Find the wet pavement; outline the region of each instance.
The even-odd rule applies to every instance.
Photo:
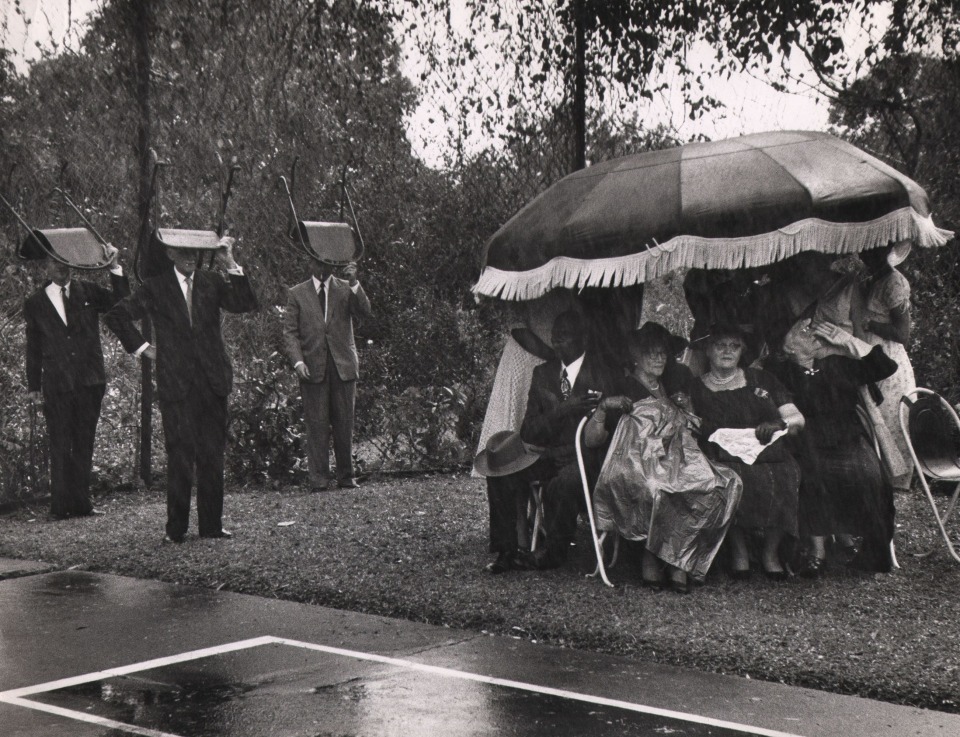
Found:
[[[960,735],[960,717],[740,678],[713,675],[480,634],[255,597],[77,571],[45,573],[0,560],[0,578],[8,567],[20,570],[20,577],[0,581],[0,736],[145,736],[302,737],[362,735],[716,735],[786,735],[863,737],[878,735]]]

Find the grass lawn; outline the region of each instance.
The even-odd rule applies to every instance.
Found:
[[[576,553],[565,568],[546,572],[510,572],[494,577],[483,569],[492,558],[487,552],[487,506],[483,482],[463,475],[369,481],[359,489],[310,494],[297,489],[270,491],[248,488],[227,493],[224,526],[235,534],[231,541],[198,539],[194,527],[183,545],[161,545],[166,503],[162,490],[116,493],[96,500],[107,515],[54,522],[44,508],[25,508],[0,516],[0,556],[39,560],[60,566],[222,589],[476,630],[717,672],[735,674],[960,713],[960,567],[944,553],[925,499],[918,493],[898,495],[898,555],[902,569],[888,575],[860,574],[835,566],[821,579],[772,582],[760,576],[742,583],[717,572],[687,597],[640,588],[639,571],[626,559],[610,572],[614,590],[583,574],[593,569],[592,550],[583,524]],[[912,555],[936,543],[938,552],[926,559]]]

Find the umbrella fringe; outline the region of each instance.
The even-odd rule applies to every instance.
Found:
[[[521,272],[485,267],[473,291],[477,295],[517,301],[536,299],[555,288],[613,287],[630,286],[654,279],[681,268],[733,269],[768,265],[805,251],[843,255],[856,253],[903,240],[911,240],[921,247],[940,247],[953,238],[953,232],[934,226],[931,216],[922,216],[909,206],[871,221],[860,223],[835,223],[815,218],[804,219],[769,233],[733,238],[712,238],[682,235],[638,253],[601,259],[578,259],[560,256],[537,268]]]

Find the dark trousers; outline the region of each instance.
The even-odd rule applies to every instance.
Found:
[[[487,478],[487,488],[489,515],[490,553],[509,553],[517,551],[519,547],[518,526],[523,523],[530,492],[530,484],[543,473],[541,460],[526,469],[507,475]]]
[[[528,468],[516,473],[498,477],[487,477],[487,488],[490,517],[490,551],[494,553],[517,551],[518,545],[517,528],[520,516],[525,510],[531,482],[538,479],[544,484],[544,528],[546,533],[548,550],[562,556],[566,554],[569,544],[575,540],[578,513],[585,507],[579,472],[576,462],[558,468],[551,459],[541,459]]]
[[[160,402],[167,457],[167,517],[166,532],[172,538],[182,538],[188,529],[191,492],[195,473],[196,479],[199,535],[217,535],[222,529],[222,519],[224,480],[224,461],[227,419],[227,398],[215,394],[204,377],[198,377],[183,400]]]
[[[101,385],[81,387],[74,391],[44,395],[43,406],[50,446],[51,513],[56,516],[86,515],[92,511],[89,495],[90,479],[96,432],[105,386]]]
[[[311,486],[323,486],[330,479],[329,447],[332,434],[338,480],[345,480],[353,477],[352,449],[356,380],[344,381],[340,377],[332,357],[328,352],[325,381],[316,383],[300,381],[300,386],[307,432],[307,457]]]

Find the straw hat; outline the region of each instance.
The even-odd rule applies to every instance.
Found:
[[[475,470],[483,476],[494,477],[508,475],[525,469],[534,464],[540,457],[541,450],[524,442],[521,438],[519,432],[507,430],[496,433],[488,439],[485,449],[476,456],[474,463]]]
[[[912,241],[908,240],[903,240],[892,245],[887,256],[887,260],[890,266],[895,268],[906,260],[912,248]]]

